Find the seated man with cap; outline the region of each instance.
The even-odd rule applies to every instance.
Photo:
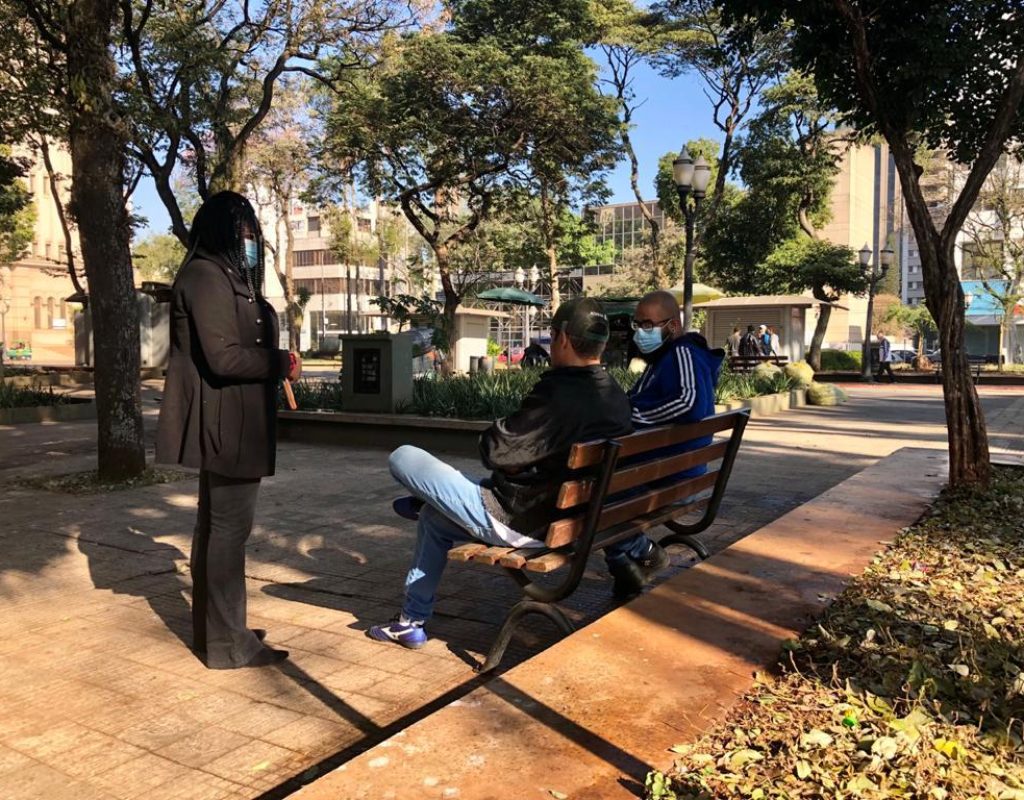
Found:
[[[601,357],[611,329],[598,301],[582,297],[561,304],[552,319],[550,356],[553,368],[546,370],[515,413],[494,423],[480,438],[481,462],[492,474],[483,480],[471,478],[424,451],[408,445],[393,451],[388,462],[393,477],[413,495],[395,500],[395,511],[417,521],[417,538],[412,564],[405,581],[405,598],[401,612],[389,623],[373,626],[366,632],[370,638],[417,649],[428,641],[423,625],[430,618],[449,549],[456,544],[477,541],[495,546],[542,547],[547,525],[557,517],[556,503],[560,486],[568,477],[567,461],[570,448],[578,442],[624,435],[632,432],[630,403],[623,391],[601,366]]]

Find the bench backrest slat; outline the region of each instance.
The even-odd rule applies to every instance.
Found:
[[[735,413],[726,413],[709,417],[699,422],[682,425],[672,425],[653,428],[617,439],[621,446],[619,455],[620,459],[702,438],[716,433],[734,428],[736,424]],[[605,455],[606,439],[598,441],[574,444],[570,452],[568,467],[573,470],[597,465],[601,463]]]
[[[615,472],[608,490],[611,495],[665,478],[702,464],[706,464],[723,457],[728,446],[728,441],[724,440],[684,453],[620,469]],[[565,482],[561,487],[556,508],[564,510],[573,508],[589,501],[594,491],[595,479],[583,479]]]
[[[714,486],[719,476],[719,470],[712,470],[704,475],[689,479],[665,488],[655,489],[636,496],[607,505],[602,509],[597,527],[598,532],[646,513],[654,511],[667,505]],[[570,544],[582,535],[586,525],[586,514],[575,516],[550,523],[545,541],[546,547],[557,548]]]

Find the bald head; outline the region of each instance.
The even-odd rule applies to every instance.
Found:
[[[653,326],[664,327],[666,339],[679,337],[683,332],[680,317],[680,307],[674,295],[666,291],[656,291],[646,294],[640,301],[633,316],[637,323],[649,323]]]

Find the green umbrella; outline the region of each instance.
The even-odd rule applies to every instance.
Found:
[[[525,306],[542,307],[546,305],[546,301],[531,292],[522,289],[511,287],[496,287],[477,294],[477,299],[516,305]]]

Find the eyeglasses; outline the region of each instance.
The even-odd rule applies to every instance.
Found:
[[[663,326],[672,321],[672,317],[659,321],[632,319],[630,325],[633,330],[643,329],[645,331],[649,331]]]

